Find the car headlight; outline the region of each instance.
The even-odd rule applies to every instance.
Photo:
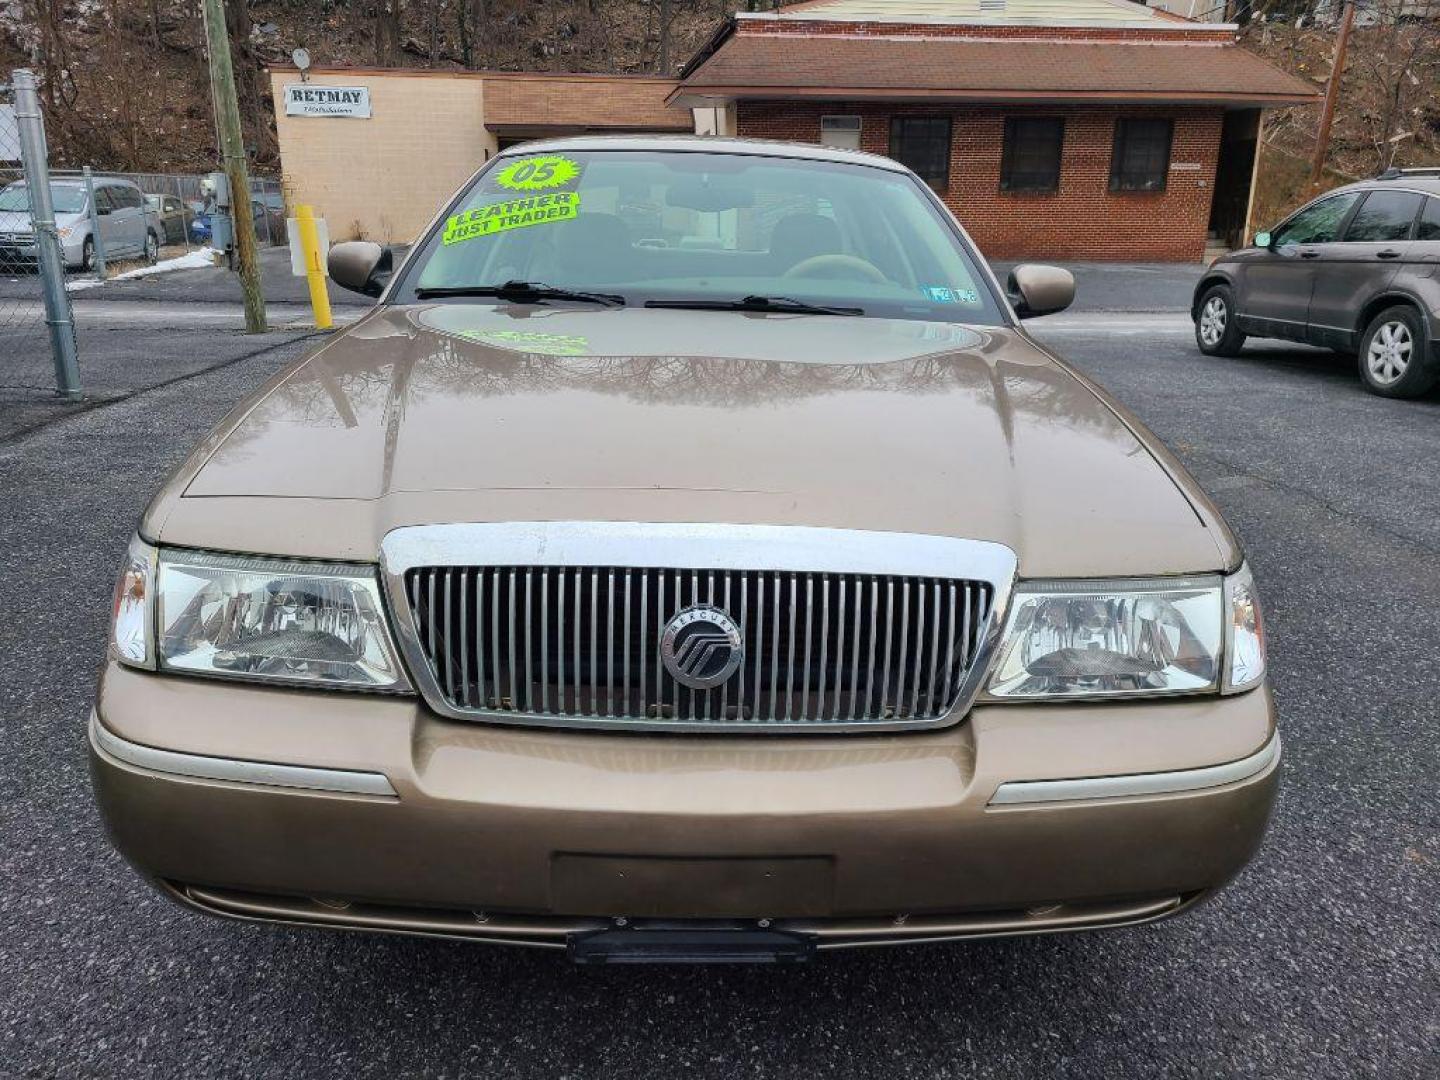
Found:
[[[67,240],[72,236],[75,231],[75,226],[64,226],[57,229],[57,235],[63,240]]]
[[[1237,691],[1255,686],[1264,676],[1264,646],[1257,599],[1248,568],[1234,575],[1135,580],[1051,581],[1021,582],[1017,587],[987,694],[995,699],[1094,698]]]
[[[117,659],[138,666],[242,679],[354,689],[408,692],[410,688],[389,630],[374,569],[363,566],[276,560],[164,549],[157,552],[137,539],[132,545],[117,591],[114,643]]]

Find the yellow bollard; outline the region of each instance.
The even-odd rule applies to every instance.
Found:
[[[318,232],[312,206],[299,204],[296,209],[300,238],[304,256],[308,286],[317,330],[332,328],[332,319],[328,295],[324,265],[325,254],[319,250]]]

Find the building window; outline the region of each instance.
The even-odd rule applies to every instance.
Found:
[[[828,115],[821,117],[820,145],[846,149],[860,149],[862,124],[861,116]]]
[[[1000,185],[1002,190],[1016,192],[1054,192],[1058,190],[1061,166],[1064,126],[1063,118],[1037,117],[1011,117],[1006,119]]]
[[[892,118],[890,134],[890,156],[911,169],[933,187],[945,188],[948,184],[951,150],[951,121],[949,117],[906,116]]]
[[[1109,186],[1111,191],[1164,191],[1168,172],[1174,121],[1167,119],[1121,118],[1116,121]]]

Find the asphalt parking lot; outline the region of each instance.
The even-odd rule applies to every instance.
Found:
[[[226,360],[0,440],[6,573],[0,577],[0,925],[0,1077],[742,1077],[1433,1077],[1440,1073],[1440,663],[1440,397],[1397,403],[1363,393],[1348,360],[1292,346],[1256,346],[1234,361],[1200,356],[1171,297],[1186,294],[1185,269],[1149,287],[1114,287],[1122,270],[1094,270],[1091,294],[1072,312],[1033,323],[1036,335],[1100,381],[1158,432],[1206,486],[1246,546],[1266,602],[1286,758],[1278,814],[1256,863],[1213,902],[1179,919],[1129,931],[828,955],[804,969],[578,969],[547,953],[223,923],[177,909],[145,887],[105,842],[89,793],[84,732],[115,566],[150,491],[229,405],[308,345],[294,333],[257,341],[221,331],[108,328],[108,347],[179,365],[202,349]]]

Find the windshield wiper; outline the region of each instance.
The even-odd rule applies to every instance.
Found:
[[[565,300],[596,303],[608,306],[624,306],[626,302],[624,296],[617,294],[589,292],[556,287],[542,283],[517,280],[511,280],[499,285],[451,286],[423,287],[415,289],[417,298],[422,299],[453,297],[491,297],[523,303],[547,300]]]
[[[857,307],[842,307],[819,305],[779,296],[748,295],[738,300],[714,300],[701,298],[674,300],[648,300],[644,306],[648,308],[677,308],[681,309],[746,311],[772,313],[860,316],[864,314],[864,309]]]

